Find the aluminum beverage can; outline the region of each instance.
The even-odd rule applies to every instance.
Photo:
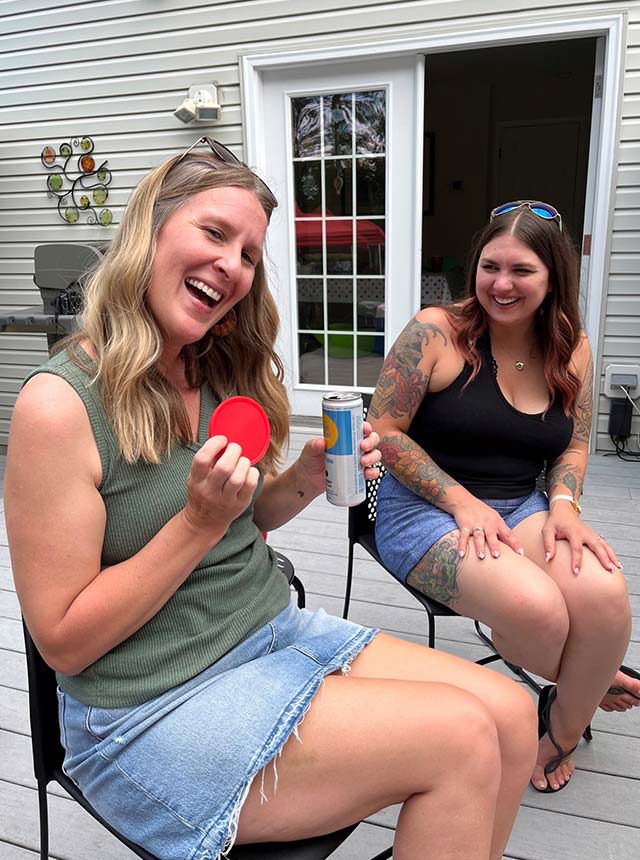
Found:
[[[338,506],[354,506],[360,504],[366,497],[364,470],[360,461],[361,456],[360,443],[363,437],[363,403],[361,395],[354,393],[337,392],[324,396],[322,402],[322,415],[325,444],[326,495],[329,502]]]

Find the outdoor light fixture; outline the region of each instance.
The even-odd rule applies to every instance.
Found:
[[[174,116],[186,124],[194,121],[215,121],[220,119],[221,109],[219,104],[216,84],[194,86],[189,88],[188,95],[174,112]]]

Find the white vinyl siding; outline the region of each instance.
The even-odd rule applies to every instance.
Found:
[[[63,241],[103,242],[114,229],[63,224],[45,190],[46,172],[39,160],[44,144],[56,145],[75,136],[93,136],[97,161],[106,159],[113,176],[107,203],[117,222],[132,188],[153,165],[192,142],[199,133],[210,132],[242,157],[244,143],[238,56],[249,51],[275,51],[380,41],[455,30],[510,25],[523,20],[604,14],[628,9],[627,52],[610,265],[606,280],[606,316],[602,329],[598,374],[608,363],[640,363],[640,0],[625,3],[524,0],[446,0],[442,2],[325,0],[203,0],[194,8],[193,0],[96,0],[89,2],[58,0],[5,0],[0,10],[0,307],[15,308],[39,303],[39,295],[32,281],[34,247],[42,242]],[[46,357],[45,335],[0,334],[0,447],[5,444],[11,410],[23,376]],[[192,84],[218,82],[223,118],[214,125],[182,125],[172,114]],[[611,448],[606,432],[609,401],[601,396],[598,406],[598,450]],[[635,417],[634,432],[640,429],[640,419]]]
[[[603,386],[604,368],[610,364],[640,364],[640,4],[632,3],[630,9],[620,131],[620,140],[609,272],[607,283],[607,298],[600,357],[601,391]],[[607,430],[610,400],[602,394],[599,399],[597,422],[593,428],[597,433],[597,449],[603,451],[612,449]],[[632,433],[640,433],[640,418],[634,410]],[[640,407],[640,400],[636,399],[636,406]]]

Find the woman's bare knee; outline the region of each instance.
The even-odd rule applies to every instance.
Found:
[[[569,632],[570,624],[569,613],[561,591],[552,581],[542,586],[536,580],[514,594],[509,603],[509,611],[497,620],[492,629],[495,643],[504,658],[550,679],[555,677]]]
[[[441,779],[458,779],[462,776],[467,783],[487,785],[499,781],[502,768],[500,742],[496,723],[488,707],[478,697],[456,687],[439,684],[433,686],[434,699],[440,704],[436,709],[430,708],[414,714],[411,728],[404,726],[418,739],[430,733],[433,741],[428,751],[419,742],[410,756],[413,765],[420,764],[425,778],[424,790],[432,790]]]
[[[630,629],[631,621],[631,610],[628,592],[624,576],[617,571],[609,572],[602,569],[595,557],[590,554],[584,561],[583,569],[576,579],[589,577],[589,587],[574,588],[570,597],[572,613],[572,626],[579,628],[583,626],[595,634],[599,633],[604,635]],[[576,586],[581,584],[576,582]]]

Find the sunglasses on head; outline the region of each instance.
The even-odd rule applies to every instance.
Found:
[[[207,136],[201,136],[179,156],[174,166],[178,164],[197,147],[204,146],[208,147],[217,160],[229,165],[247,167],[247,165],[235,156],[233,152],[221,143]],[[251,171],[268,193],[271,198],[276,199],[273,193],[263,180]]]
[[[562,218],[557,209],[549,204],[539,201],[524,201],[513,201],[502,204],[493,209],[490,216],[490,222],[500,216],[521,208],[527,208],[540,218],[557,222],[561,233],[562,231]]]

